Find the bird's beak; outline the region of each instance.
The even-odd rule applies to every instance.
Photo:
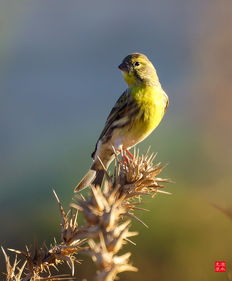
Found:
[[[124,63],[121,63],[118,67],[121,71],[126,72],[128,72],[128,68],[126,63],[122,62]]]

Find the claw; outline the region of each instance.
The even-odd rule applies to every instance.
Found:
[[[134,156],[130,151],[126,149],[125,151],[126,153],[129,157],[129,158],[133,159],[134,157]]]
[[[123,156],[122,154],[122,158],[124,162],[128,164],[129,163],[129,159],[125,153]]]
[[[121,156],[124,162],[129,163],[130,158],[131,159],[134,159],[134,155],[127,149],[123,149],[122,146],[120,149],[116,149],[115,151],[120,154],[121,154]]]

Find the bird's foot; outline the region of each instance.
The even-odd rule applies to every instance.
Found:
[[[126,149],[124,150],[125,149],[121,149],[119,150],[121,155],[124,162],[128,164],[130,160],[134,158],[134,156],[131,152],[130,154],[130,151]]]
[[[128,150],[126,149],[125,151],[128,156],[130,159],[134,159],[134,155]]]

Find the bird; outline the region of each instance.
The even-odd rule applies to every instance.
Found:
[[[104,177],[105,171],[109,166],[115,156],[115,152],[125,152],[130,156],[134,157],[129,151],[129,149],[142,141],[151,134],[161,121],[166,111],[169,104],[169,99],[161,85],[155,68],[147,56],[141,53],[131,53],[124,58],[118,67],[121,71],[124,79],[128,87],[119,98],[113,107],[105,123],[105,125],[96,143],[94,152],[91,154],[93,162],[89,170],[76,187],[73,192],[77,192],[91,185],[101,185]]]

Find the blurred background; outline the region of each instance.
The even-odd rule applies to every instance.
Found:
[[[107,0],[89,1],[33,0],[1,0],[0,7],[0,108],[1,137],[0,142],[0,244],[7,248],[23,249],[25,244],[32,244],[34,239],[51,243],[54,236],[59,238],[59,215],[52,188],[56,190],[64,205],[68,209],[75,186],[91,164],[90,156],[109,111],[126,86],[117,67],[123,57],[132,52],[143,52],[150,58],[156,67],[162,84],[170,99],[170,106],[164,119],[156,132],[139,146],[143,152],[151,145],[153,151],[158,152],[157,161],[169,164],[161,176],[171,178],[176,184],[169,184],[167,189],[172,195],[160,195],[153,199],[146,198],[143,205],[152,211],[138,214],[149,226],[149,230],[135,222],[132,229],[140,231],[140,235],[134,238],[137,246],[128,245],[124,250],[132,251],[132,263],[139,268],[139,273],[126,273],[121,276],[122,280],[170,281],[189,280],[212,281],[229,280],[228,273],[214,273],[214,262],[218,260],[227,261],[228,272],[232,269],[232,221],[210,204],[215,203],[224,208],[232,208],[232,130],[231,126],[232,86],[231,82],[232,76],[232,4],[231,0],[198,0],[194,1],[176,0],[111,1]],[[88,261],[77,266],[77,275],[81,280],[85,277],[90,278],[94,270]],[[4,271],[4,262],[1,254],[0,272]]]

